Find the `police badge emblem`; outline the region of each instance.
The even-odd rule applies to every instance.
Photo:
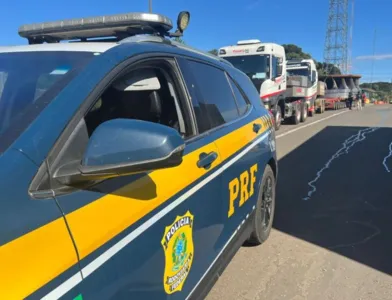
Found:
[[[193,222],[194,216],[188,211],[184,216],[177,216],[175,220],[171,225],[166,227],[161,243],[165,254],[164,287],[166,293],[171,294],[175,292],[181,291],[183,286],[190,271],[192,265],[194,253],[193,236]]]

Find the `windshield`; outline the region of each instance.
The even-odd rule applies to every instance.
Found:
[[[42,110],[67,84],[94,55],[89,52],[71,52],[67,51],[61,52],[56,51],[50,52],[32,52],[0,53],[0,152],[4,151],[17,137],[34,119]]]
[[[237,68],[243,72],[251,79],[255,86],[259,92],[261,85],[269,76],[270,55],[249,55],[247,56],[243,56],[223,57],[231,63]]]
[[[246,74],[252,79],[267,79],[267,68],[269,65],[269,56],[261,55],[257,56],[255,55],[251,55],[247,56],[243,56],[223,57],[231,63],[237,68]]]
[[[306,76],[304,77],[310,76],[310,72],[308,68],[300,68],[302,69],[297,69],[287,70],[288,77],[289,76]]]

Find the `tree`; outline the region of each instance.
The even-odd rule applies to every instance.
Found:
[[[284,47],[286,54],[286,59],[310,59],[312,58],[310,54],[306,53],[303,52],[302,48],[296,45],[292,44],[283,44],[282,46]]]
[[[214,55],[218,56],[218,50],[217,49],[213,49],[209,51],[208,52]]]
[[[316,64],[319,75],[324,75],[328,74],[326,72],[327,68],[329,71],[330,69],[329,74],[334,75],[339,75],[341,74],[341,70],[337,67],[335,65],[318,62]]]

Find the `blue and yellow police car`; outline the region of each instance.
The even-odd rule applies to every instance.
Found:
[[[273,221],[277,172],[275,136],[271,117],[260,101],[258,93],[248,77],[225,60],[176,42],[171,38],[182,36],[190,20],[190,12],[180,12],[174,33],[171,19],[159,14],[135,13],[49,22],[20,26],[19,35],[29,40],[27,45],[0,48],[0,189],[2,193],[0,204],[0,299],[197,299],[204,298],[242,243],[260,244],[268,238]]]

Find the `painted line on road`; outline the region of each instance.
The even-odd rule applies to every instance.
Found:
[[[388,166],[387,163],[388,160],[391,156],[392,158],[392,141],[389,146],[389,154],[384,158],[383,163],[384,167],[389,174],[391,171]]]
[[[317,190],[316,186],[316,182],[320,179],[323,172],[330,167],[331,163],[342,155],[348,154],[350,149],[356,144],[366,139],[366,134],[371,133],[379,129],[379,127],[367,127],[369,128],[359,130],[356,134],[354,134],[346,139],[343,143],[341,148],[337,151],[332,156],[323,167],[316,173],[316,177],[311,181],[307,183],[310,188],[310,192],[309,190],[307,197],[302,198],[306,201],[311,199],[312,194],[316,192]]]
[[[280,138],[295,132],[299,130],[303,129],[321,122],[337,116],[343,114],[347,112],[349,112],[349,110],[345,110],[345,111],[340,112],[324,118],[313,122],[302,126],[300,127],[295,128],[286,132],[276,136],[276,139]]]

